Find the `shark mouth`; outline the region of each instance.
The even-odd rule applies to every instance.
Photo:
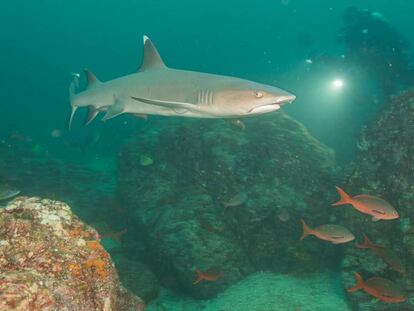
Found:
[[[294,101],[296,97],[293,95],[289,95],[291,96],[282,96],[278,97],[274,103],[267,104],[256,106],[249,110],[249,113],[264,113],[278,110],[284,105],[290,103]]]

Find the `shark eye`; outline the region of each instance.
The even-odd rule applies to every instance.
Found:
[[[254,94],[255,97],[258,98],[262,98],[263,96],[263,92],[257,91],[255,91]]]

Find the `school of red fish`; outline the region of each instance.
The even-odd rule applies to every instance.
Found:
[[[336,187],[337,191],[340,196],[340,200],[331,205],[335,207],[343,205],[352,205],[353,208],[360,212],[371,216],[374,222],[381,220],[391,220],[399,218],[399,214],[393,206],[383,199],[375,196],[363,194],[351,197],[343,189]],[[356,285],[346,290],[351,293],[361,289],[368,294],[384,302],[391,303],[397,303],[405,301],[406,297],[402,289],[399,288],[397,284],[387,279],[376,276],[370,278],[364,281],[359,273],[355,271]],[[346,228],[335,224],[324,224],[314,228],[308,227],[304,220],[301,220],[303,228],[303,234],[300,239],[302,240],[309,235],[313,235],[319,239],[328,241],[334,244],[346,243],[355,239],[354,235]],[[357,248],[362,249],[370,249],[374,254],[382,259],[391,269],[405,275],[406,271],[403,263],[393,251],[381,245],[376,244],[370,241],[368,237],[364,234],[364,242],[361,244],[357,244]]]
[[[393,206],[383,199],[375,196],[365,194],[357,195],[352,197],[346,193],[343,189],[336,187],[337,192],[340,196],[340,200],[331,205],[335,207],[343,205],[350,205],[359,212],[371,216],[374,222],[381,220],[391,220],[399,218],[399,214]],[[376,276],[370,278],[364,281],[359,273],[355,271],[356,285],[346,290],[351,293],[361,289],[368,294],[386,303],[396,303],[405,301],[406,297],[403,291],[393,282],[387,279]],[[312,235],[321,240],[329,241],[333,244],[337,244],[346,243],[354,240],[355,236],[346,228],[342,226],[334,224],[323,224],[313,228],[309,227],[302,218],[303,233],[300,240]],[[364,242],[355,246],[360,249],[369,249],[377,256],[381,258],[391,269],[405,275],[406,271],[403,263],[399,258],[397,254],[383,246],[374,243],[364,234]],[[203,272],[196,268],[196,278],[193,283],[193,285],[197,284],[203,281],[211,282],[216,281],[220,278],[221,273],[215,273]],[[236,195],[227,202],[223,202],[224,209],[241,205],[247,200],[247,196],[244,192]]]

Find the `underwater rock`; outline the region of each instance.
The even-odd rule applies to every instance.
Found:
[[[235,128],[220,120],[164,120],[162,125],[148,126],[132,138],[120,153],[119,164],[118,191],[120,199],[134,225],[128,232],[145,239],[147,261],[164,286],[183,291],[195,297],[204,298],[213,296],[251,272],[262,269],[287,272],[308,272],[327,268],[335,259],[335,251],[340,249],[314,239],[304,242],[299,241],[302,231],[300,218],[312,219],[312,223],[325,223],[329,218],[329,204],[334,198],[334,189],[336,174],[336,165],[333,152],[312,137],[302,125],[282,112],[277,114],[244,120],[245,130]],[[221,275],[217,280],[192,284],[196,277],[195,269]],[[140,154],[152,154],[155,163],[150,166],[142,166],[138,159]],[[225,203],[242,192],[247,198],[225,208]],[[288,217],[280,217],[280,211],[288,212]]]
[[[376,253],[368,249],[359,249],[351,244],[347,246],[342,264],[344,286],[349,289],[355,282],[353,272],[359,272],[365,277],[380,276],[391,280],[407,291],[407,301],[398,305],[386,304],[361,292],[350,294],[349,297],[354,306],[360,310],[410,310],[414,309],[412,302],[414,297],[414,228],[412,224],[414,217],[414,176],[413,172],[414,154],[414,146],[413,142],[414,132],[414,90],[408,90],[391,98],[379,114],[364,131],[358,144],[359,152],[358,157],[348,173],[348,178],[343,187],[350,195],[365,194],[378,195],[393,205],[401,217],[396,220],[381,220],[377,222],[372,222],[370,217],[359,212],[348,206],[339,207],[335,209],[336,214],[342,218],[344,223],[355,235],[359,243],[363,243],[363,235],[366,234],[373,243],[385,246],[384,250]]]
[[[305,278],[286,275],[278,275],[267,272],[261,272],[250,275],[241,281],[233,285],[213,299],[207,300],[197,300],[181,296],[164,289],[162,291],[158,299],[147,306],[146,311],[173,310],[198,311],[217,311],[219,310],[228,311],[293,311],[297,310],[304,311],[347,311],[351,310],[347,305],[346,298],[342,293],[338,275],[326,273],[307,275]]]
[[[81,222],[71,211],[68,205],[61,202],[37,198],[18,197],[0,210],[0,310],[78,310],[80,305],[82,310],[144,310],[144,305],[142,300],[124,289],[118,280],[118,276],[109,255],[103,248],[98,239],[98,235],[95,230]]]
[[[120,279],[123,285],[127,288],[133,293],[141,298],[147,303],[157,297],[160,289],[160,285],[158,280],[156,276],[151,271],[148,266],[140,262],[127,259],[122,256],[115,256],[113,259]]]

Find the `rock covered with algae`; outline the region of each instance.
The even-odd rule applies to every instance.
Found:
[[[117,273],[112,263],[109,255],[100,244],[98,234],[95,230],[81,222],[71,211],[68,205],[64,203],[47,199],[19,197],[0,210],[0,310],[125,310],[143,310],[144,306],[141,299],[129,293],[119,282]]]
[[[282,113],[262,117],[245,120],[245,129],[236,128],[221,120],[163,120],[163,127],[159,124],[140,130],[139,137],[129,141],[120,154],[118,188],[120,199],[134,225],[135,235],[143,237],[146,245],[141,255],[152,268],[164,286],[181,290],[194,297],[203,298],[212,297],[256,270],[266,269],[276,272],[308,272],[327,268],[335,259],[335,247],[310,238],[306,243],[298,241],[302,231],[300,218],[309,219],[313,225],[328,221],[330,209],[329,204],[333,199],[336,174],[336,166],[333,152],[310,135],[302,124]],[[196,269],[219,275],[218,280],[194,284]],[[151,166],[142,166],[136,157],[141,154],[152,154],[154,162]]]
[[[361,214],[348,206],[338,207],[336,213],[341,215],[345,224],[356,236],[361,244],[365,233],[372,242],[386,247],[377,254],[369,250],[356,248],[355,245],[348,245],[342,263],[344,286],[351,287],[355,282],[353,271],[359,271],[364,277],[379,276],[392,280],[405,290],[407,294],[406,302],[397,304],[385,304],[362,292],[353,293],[348,296],[356,309],[361,310],[414,310],[414,228],[413,224],[414,214],[414,117],[414,88],[403,92],[391,98],[378,115],[365,129],[358,144],[359,154],[349,172],[347,181],[343,186],[350,195],[365,194],[378,195],[393,205],[401,217],[395,220],[372,222],[368,215]]]

